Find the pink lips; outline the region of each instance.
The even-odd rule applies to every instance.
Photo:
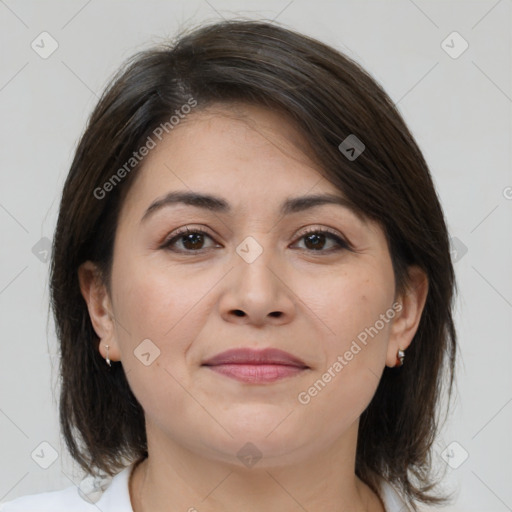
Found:
[[[232,349],[221,353],[205,361],[203,365],[211,368],[212,370],[240,381],[255,383],[272,382],[283,378],[292,376],[298,374],[309,367],[302,361],[288,353],[277,349],[265,349],[261,350],[247,349]]]

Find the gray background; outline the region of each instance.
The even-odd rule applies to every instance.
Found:
[[[0,366],[0,502],[26,494],[63,488],[80,481],[81,475],[69,458],[59,434],[57,410],[58,362],[53,322],[48,317],[48,266],[45,249],[53,234],[61,188],[86,119],[108,79],[126,57],[174,33],[181,25],[237,16],[273,19],[337,47],[361,63],[385,88],[405,118],[429,163],[445,211],[453,243],[459,292],[455,311],[460,347],[455,407],[436,444],[435,464],[447,470],[446,487],[456,492],[455,504],[445,510],[500,512],[512,509],[511,466],[512,389],[511,364],[512,297],[511,48],[512,0],[472,1],[274,1],[86,1],[47,2],[0,0],[0,39],[2,50],[0,73],[0,174],[0,309],[2,332]],[[49,36],[39,36],[46,30],[58,44],[57,50],[45,59],[39,55],[51,49]],[[470,46],[460,55],[465,40]]]

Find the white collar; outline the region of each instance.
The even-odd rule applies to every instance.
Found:
[[[135,466],[135,462],[125,468],[119,473],[112,478],[95,479],[92,485],[93,489],[86,493],[99,509],[110,512],[133,512],[130,498],[129,485],[129,478]],[[381,477],[380,482],[379,495],[384,505],[386,512],[405,512],[410,510],[406,503],[392,485]],[[81,484],[80,488],[91,488],[92,481],[89,476],[89,486]]]

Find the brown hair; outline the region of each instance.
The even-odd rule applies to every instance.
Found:
[[[414,500],[439,504],[447,499],[430,492],[437,483],[431,473],[431,451],[439,427],[438,408],[443,386],[449,384],[448,397],[452,392],[457,339],[452,316],[452,303],[456,287],[446,224],[427,164],[407,127],[387,94],[358,64],[325,44],[272,23],[232,20],[203,26],[181,36],[176,42],[139,53],[130,59],[112,80],[94,110],[78,146],[64,187],[54,240],[51,267],[51,297],[61,352],[61,374],[60,419],[65,440],[73,458],[90,474],[99,469],[113,475],[130,461],[148,456],[143,409],[130,390],[121,362],[113,363],[110,370],[98,351],[99,339],[93,329],[77,275],[79,265],[89,259],[98,264],[108,286],[119,210],[139,163],[100,199],[96,192],[123,166],[161,123],[193,98],[199,109],[211,104],[243,101],[278,110],[290,118],[307,139],[324,174],[365,217],[378,221],[387,236],[398,293],[407,289],[407,268],[415,264],[425,271],[429,282],[428,295],[416,335],[407,351],[406,365],[397,369],[386,367],[375,395],[360,419],[355,473],[376,491],[378,475],[395,484],[416,511]],[[348,135],[355,135],[366,147],[356,159],[348,160],[338,147]]]

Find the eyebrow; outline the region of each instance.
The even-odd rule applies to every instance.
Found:
[[[226,200],[220,197],[211,195],[194,192],[183,192],[173,191],[156,200],[147,208],[141,220],[141,223],[163,208],[179,204],[183,204],[192,206],[217,213],[229,214],[233,212],[232,208]],[[302,196],[287,199],[281,204],[280,214],[284,216],[300,212],[324,205],[329,205],[329,204],[341,206],[349,210],[360,220],[365,224],[367,223],[365,217],[346,199],[340,196],[326,193],[328,194],[322,194]]]

